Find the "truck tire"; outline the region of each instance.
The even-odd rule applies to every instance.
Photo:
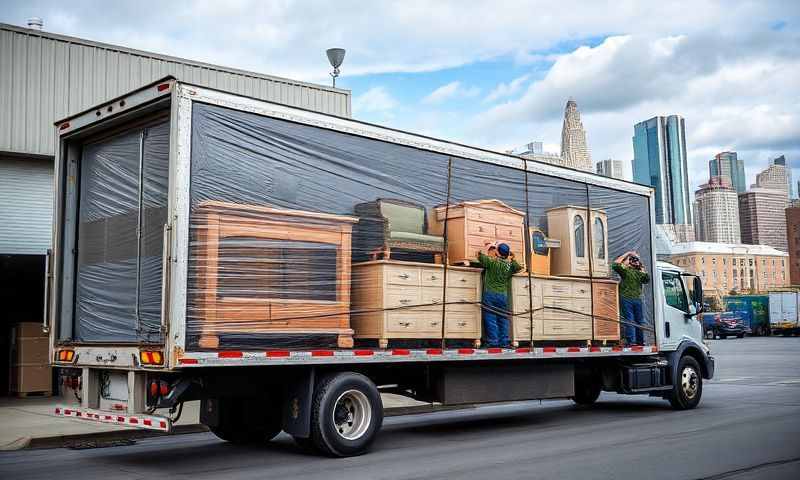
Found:
[[[325,376],[315,388],[311,416],[311,440],[318,451],[328,456],[337,457],[355,456],[365,453],[373,443],[382,424],[383,418],[383,409],[381,397],[374,383],[364,375],[352,372],[341,372]]]
[[[225,401],[225,409],[222,413],[219,424],[215,426],[209,426],[210,430],[220,439],[236,444],[245,444],[260,443],[270,441],[282,431],[281,410],[267,407],[264,418],[252,419],[245,413],[249,410],[244,404],[245,400]],[[253,407],[258,408],[259,404]]]
[[[597,375],[588,375],[584,376],[576,377],[575,382],[575,391],[572,399],[576,404],[586,406],[594,404],[598,399],[602,389],[602,385]]]
[[[702,394],[702,372],[698,363],[694,358],[688,355],[685,355],[679,360],[677,372],[677,378],[673,379],[673,387],[668,397],[667,397],[672,407],[677,410],[687,410],[695,408],[699,404]]]

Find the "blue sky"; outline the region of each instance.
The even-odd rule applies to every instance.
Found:
[[[686,119],[690,182],[694,188],[708,179],[707,161],[720,151],[736,150],[745,161],[748,182],[776,156],[784,153],[793,167],[800,166],[800,88],[800,2],[680,0],[661,2],[619,0],[615,2],[510,0],[494,1],[414,0],[371,2],[354,0],[324,1],[187,0],[126,2],[29,0],[5,0],[0,21],[22,26],[31,15],[44,18],[45,30],[274,75],[330,84],[324,49],[335,46],[348,49],[338,86],[352,90],[355,118],[496,150],[515,149],[532,140],[544,141],[546,149],[558,152],[563,107],[570,96],[578,102],[593,159],[616,158],[628,163],[633,155],[631,141],[634,123],[659,115],[680,114]]]

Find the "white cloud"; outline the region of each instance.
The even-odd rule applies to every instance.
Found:
[[[551,57],[547,50],[581,39],[603,37],[612,32],[653,35],[661,38],[676,34],[747,32],[784,20],[787,26],[782,31],[791,30],[797,15],[797,2],[700,2],[689,0],[656,3],[620,0],[611,9],[604,2],[565,0],[553,8],[533,0],[508,0],[500,8],[492,1],[463,2],[458,0],[386,2],[343,0],[334,3],[321,0],[265,2],[256,0],[203,1],[177,0],[170,2],[105,2],[98,0],[36,1],[34,13],[28,0],[5,0],[0,15],[0,21],[23,25],[26,18],[34,14],[44,17],[46,30],[144,49],[156,47],[163,53],[304,80],[327,81],[328,64],[323,51],[334,45],[349,50],[343,68],[343,76],[393,72],[426,72],[505,56],[523,64]]]
[[[366,113],[385,112],[390,111],[397,107],[398,103],[396,99],[382,86],[377,86],[371,88],[362,94],[357,96],[353,100],[353,110],[357,117],[360,114]]]
[[[500,83],[490,92],[484,100],[485,103],[491,103],[499,99],[512,96],[519,92],[524,84],[530,79],[530,73],[513,79],[510,83]]]
[[[454,81],[437,88],[421,100],[423,104],[439,104],[451,99],[462,98],[471,98],[480,94],[480,89],[477,87],[466,87],[462,85],[460,81]]]

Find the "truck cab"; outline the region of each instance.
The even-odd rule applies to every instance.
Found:
[[[656,322],[658,345],[660,351],[666,353],[670,366],[674,387],[667,397],[675,407],[686,407],[697,405],[702,386],[701,378],[709,379],[713,377],[714,369],[714,360],[708,347],[703,340],[704,336],[702,316],[703,310],[703,291],[701,278],[679,267],[659,260],[656,267],[657,275],[655,279],[654,290],[657,308],[661,309],[661,322]]]

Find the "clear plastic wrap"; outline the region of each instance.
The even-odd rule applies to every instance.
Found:
[[[519,160],[520,169],[495,165],[196,102],[192,114],[191,201],[186,348],[302,348],[404,345],[448,345],[505,343],[503,338],[486,338],[486,313],[509,319],[510,343],[615,341],[619,339],[619,311],[616,279],[610,264],[622,251],[637,250],[645,260],[650,259],[649,211],[646,197],[536,173],[536,163]],[[506,243],[524,268],[509,281],[505,297],[486,302],[486,266],[475,263],[477,250],[488,253],[487,242]],[[646,319],[652,326],[653,304],[652,289],[647,285],[642,296]]]
[[[163,228],[166,219],[169,128],[165,123],[84,144],[80,173],[81,181],[79,211],[75,331],[74,340],[90,342],[156,342],[160,340]]]

